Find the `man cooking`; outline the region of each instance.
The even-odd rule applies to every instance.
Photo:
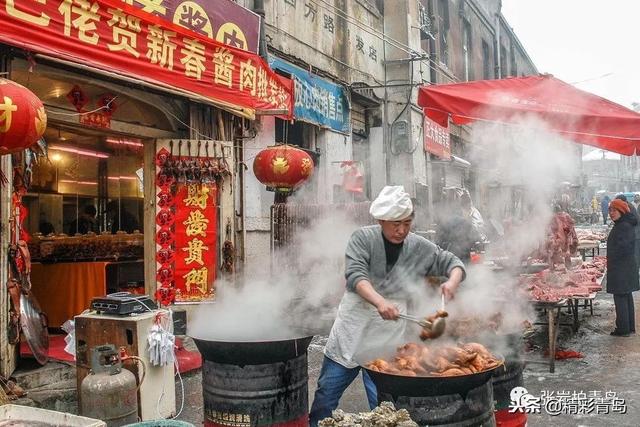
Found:
[[[310,414],[310,426],[316,426],[319,421],[329,416],[337,406],[344,391],[357,376],[360,368],[354,357],[364,344],[374,342],[379,346],[396,346],[396,340],[404,335],[405,322],[398,320],[398,315],[405,312],[412,290],[417,286],[424,286],[426,276],[447,276],[448,280],[440,286],[446,299],[451,299],[465,276],[463,263],[451,253],[441,249],[426,239],[410,232],[414,213],[412,202],[402,186],[385,186],[370,207],[370,214],[378,221],[379,225],[363,227],[353,233],[347,246],[345,272],[347,289],[339,306],[337,316],[329,336],[316,392]],[[372,409],[377,406],[377,391],[369,376],[363,370],[363,379],[369,405]]]

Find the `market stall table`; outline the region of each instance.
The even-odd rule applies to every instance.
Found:
[[[593,243],[579,243],[577,248],[584,262],[585,259],[586,261],[587,253],[590,252],[590,257],[594,259],[596,255],[600,255],[599,244],[600,243],[595,242]]]
[[[568,299],[563,299],[555,302],[537,301],[532,301],[535,307],[546,311],[548,318],[547,322],[536,322],[536,324],[548,325],[548,337],[549,359],[550,374],[555,372],[555,357],[558,331],[560,326],[560,316],[562,308],[567,305]]]

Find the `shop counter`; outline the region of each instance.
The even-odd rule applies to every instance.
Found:
[[[94,262],[44,263],[33,263],[31,276],[32,290],[38,301],[43,312],[48,316],[49,326],[57,329],[66,321],[81,313],[90,306],[91,300],[95,297],[103,296],[111,292],[119,290],[118,285],[124,283],[119,279],[121,267],[139,266],[141,271],[143,267],[142,261],[127,262],[107,261],[92,261]]]

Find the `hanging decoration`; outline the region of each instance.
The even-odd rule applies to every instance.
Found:
[[[85,106],[89,103],[89,99],[85,92],[78,85],[74,85],[74,87],[67,93],[66,97],[79,113],[83,111]]]
[[[47,116],[43,105],[40,99],[28,89],[10,80],[0,78],[0,155],[18,152],[26,149],[37,143],[44,134],[47,124]]]
[[[340,163],[340,167],[344,169],[343,178],[343,183],[342,185],[344,190],[349,193],[362,195],[364,192],[364,176],[360,169],[360,165],[359,162],[353,161],[344,161]]]
[[[276,145],[267,147],[258,153],[253,162],[253,170],[256,177],[260,182],[267,186],[267,190],[282,192],[289,192],[294,190],[304,183],[313,173],[314,167],[314,163],[310,155],[303,150],[293,146],[287,145]]]
[[[183,302],[198,302],[212,299],[215,294],[214,283],[217,271],[217,204],[218,192],[230,170],[223,151],[220,157],[215,141],[200,141],[192,147],[192,141],[178,141],[177,153],[174,153],[174,142],[170,141],[169,150],[162,148],[156,153],[157,185],[156,198],[157,209],[156,220],[156,253],[158,290],[155,297],[163,306]],[[209,145],[213,146],[213,156],[210,156]]]

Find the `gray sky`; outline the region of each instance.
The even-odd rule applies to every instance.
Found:
[[[640,20],[640,0],[611,0],[607,2],[592,0],[503,0],[502,12],[541,73],[547,72],[582,89],[596,94],[628,107],[634,102],[640,102],[640,51],[637,27]]]

